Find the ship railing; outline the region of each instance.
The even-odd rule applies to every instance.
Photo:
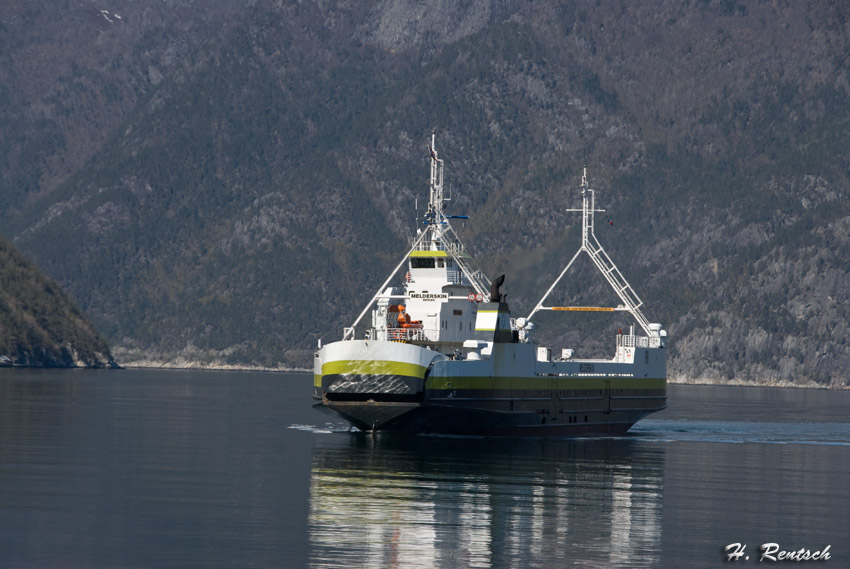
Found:
[[[619,334],[617,337],[617,347],[636,347],[636,343],[637,337],[633,335],[625,335]]]
[[[415,244],[413,248],[414,251],[445,251],[455,255],[463,255],[465,252],[465,248],[463,244],[459,242],[455,243],[447,242],[440,240],[436,241],[430,240],[424,240],[426,241],[421,241]]]
[[[433,246],[431,241],[420,241],[415,243],[412,250],[415,251],[426,251],[433,250]],[[437,250],[440,250],[441,245],[437,242]]]
[[[446,251],[450,250],[446,245],[446,244],[441,241],[424,240],[419,242],[414,246],[413,251]]]
[[[439,332],[436,330],[431,330],[423,328],[388,328],[383,330],[378,331],[378,338],[389,341],[410,342],[423,342],[431,340]]]
[[[617,335],[617,346],[620,347],[656,348],[661,347],[661,339],[657,337],[651,337],[623,334]]]
[[[462,274],[466,274],[477,292],[484,294],[489,291],[490,282],[486,275],[472,258],[466,254],[464,245],[458,240],[454,242],[443,240],[424,240],[414,244],[412,251],[446,251],[455,259],[460,269],[461,275],[458,275],[457,283],[462,282]]]

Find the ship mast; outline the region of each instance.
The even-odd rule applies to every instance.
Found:
[[[435,238],[439,238],[439,229],[440,223],[443,219],[443,214],[442,210],[444,198],[443,195],[443,181],[444,161],[438,158],[437,151],[435,145],[435,133],[432,131],[432,138],[429,147],[431,162],[429,188],[429,203],[425,218],[433,232]]]
[[[582,209],[569,209],[565,211],[582,212],[582,229],[581,246],[527,317],[528,322],[538,310],[573,311],[629,311],[648,336],[653,336],[648,321],[639,308],[643,303],[624,277],[597,239],[594,232],[594,213],[605,211],[595,209],[595,191],[588,186],[586,168],[584,168],[581,182],[582,204]],[[582,252],[587,254],[620,299],[623,304],[615,308],[603,307],[565,307],[543,306],[543,303]]]
[[[435,132],[432,136],[429,151],[431,163],[429,187],[429,203],[425,218],[427,228],[423,231],[418,231],[411,248],[389,275],[350,327],[344,328],[343,340],[354,339],[356,327],[375,302],[382,297],[387,286],[415,251],[434,250],[446,251],[454,260],[476,293],[482,296],[489,294],[490,282],[475,262],[466,253],[463,245],[449,223],[448,218],[458,217],[465,218],[465,216],[447,216],[443,214],[443,204],[445,200],[443,190],[443,160],[439,159],[435,145]]]
[[[443,212],[443,204],[445,200],[443,189],[443,160],[439,159],[435,144],[435,134],[433,131],[429,151],[431,159],[430,188],[428,209],[425,215],[425,221],[428,225],[426,232],[430,233],[431,237],[430,241],[426,241],[422,244],[432,250],[445,250],[455,261],[468,281],[478,294],[485,296],[489,294],[490,282],[472,258],[466,254],[465,248],[449,223],[448,218],[466,218],[466,216],[446,216]]]

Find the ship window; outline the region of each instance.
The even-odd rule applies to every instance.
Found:
[[[461,332],[462,330],[462,322],[459,322],[459,328]]]
[[[435,268],[435,259],[427,257],[415,257],[411,259],[411,268],[415,269],[420,268]]]
[[[439,268],[443,268],[444,264],[444,259],[437,259],[437,267]]]
[[[453,311],[453,315],[457,316],[461,316],[463,313],[464,312],[460,309],[454,309]]]

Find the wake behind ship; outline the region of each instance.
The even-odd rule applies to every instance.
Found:
[[[350,327],[344,328],[342,340],[319,347],[314,359],[314,395],[317,408],[341,418],[361,430],[466,435],[524,436],[566,436],[625,433],[639,419],[666,407],[666,334],[661,325],[648,322],[641,310],[642,302],[594,236],[595,197],[584,173],[581,186],[582,204],[582,214],[582,245],[528,316],[514,319],[501,289],[505,275],[490,282],[467,252],[443,211],[443,161],[437,157],[433,135],[430,149],[430,197],[423,230],[419,230],[410,249]],[[556,353],[532,341],[533,318],[540,310],[571,311],[630,312],[638,327],[616,336],[615,355],[611,360],[575,358],[568,348]],[[582,252],[586,253],[623,303],[615,307],[544,306],[545,301]],[[361,323],[370,311],[371,322]]]

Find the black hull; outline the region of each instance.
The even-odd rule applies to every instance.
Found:
[[[640,419],[653,412],[663,409],[666,405],[650,409],[622,411],[614,411],[606,413],[593,412],[555,417],[544,414],[524,412],[508,412],[424,403],[347,402],[343,403],[324,401],[316,404],[316,408],[345,420],[362,431],[382,431],[413,435],[423,434],[469,436],[528,437],[618,436],[624,434]]]

